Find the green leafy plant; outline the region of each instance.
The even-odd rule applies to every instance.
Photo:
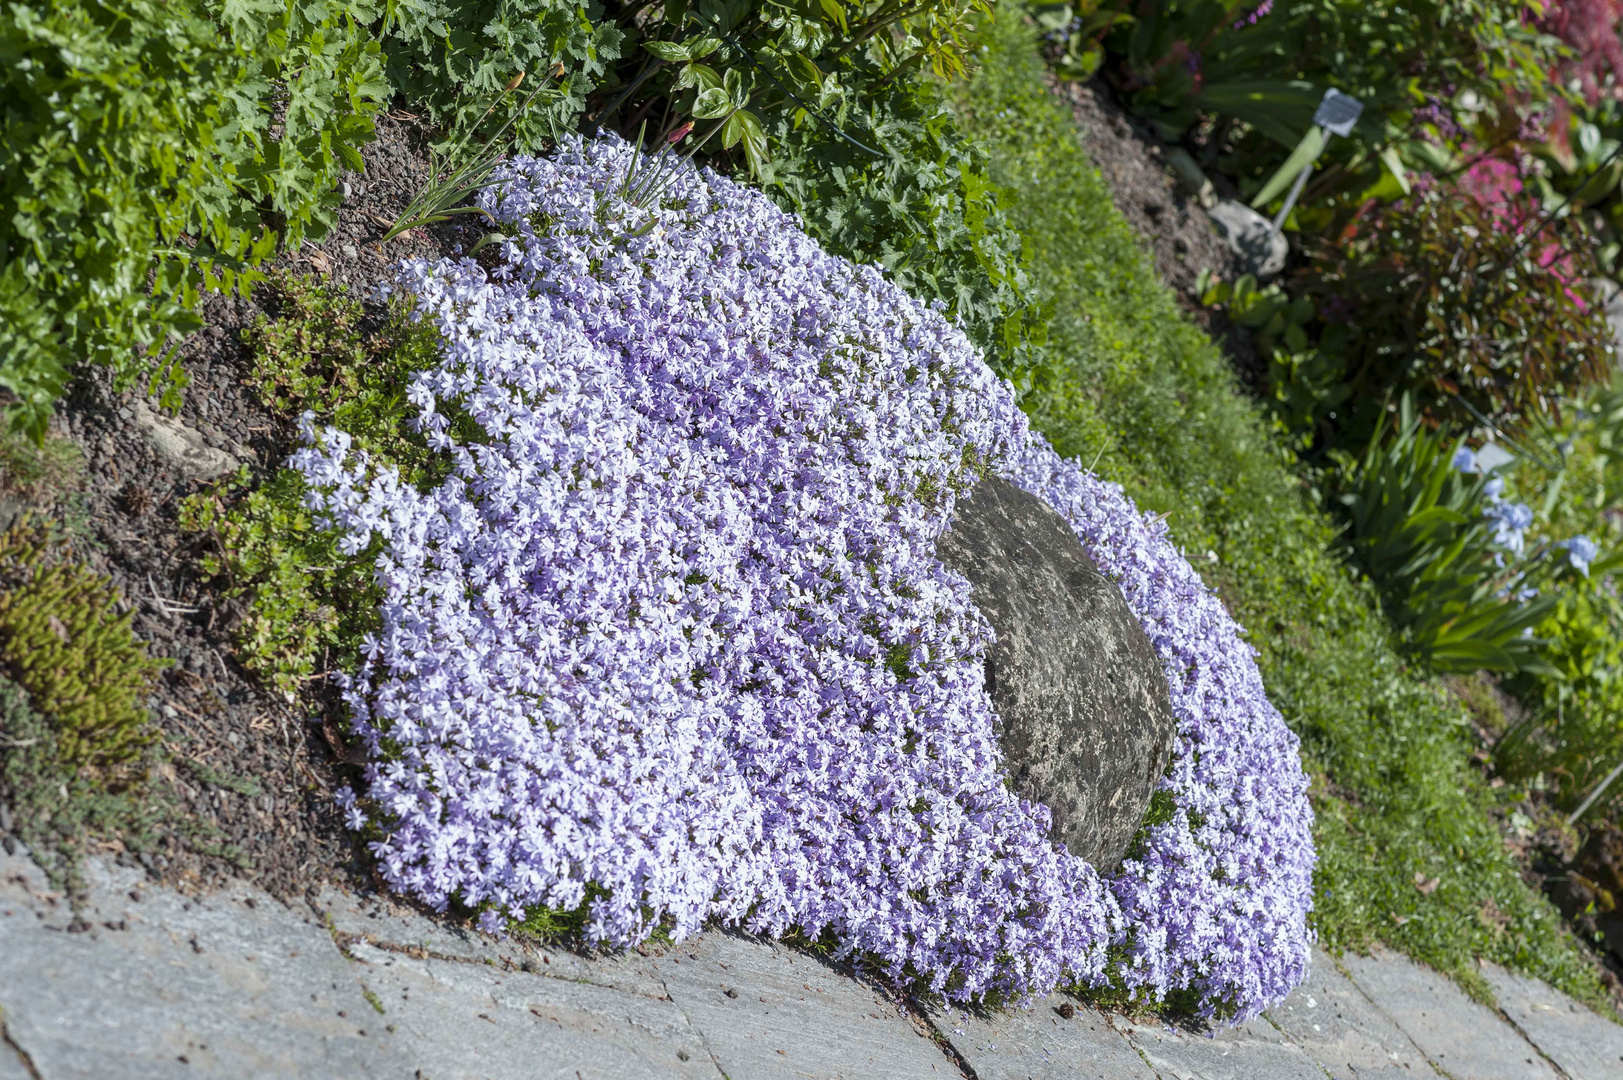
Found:
[[[10,396],[9,423],[42,439],[47,418],[74,362],[83,359],[112,366],[122,385],[142,378],[174,395],[184,383],[172,345],[200,324],[195,311],[202,291],[241,288],[278,245],[321,235],[330,224],[338,172],[361,164],[357,147],[372,137],[372,116],[385,94],[379,48],[362,26],[378,14],[366,5],[338,8],[317,0],[292,0],[268,7],[215,2],[71,0],[65,3],[8,5],[0,15],[0,116],[8,148],[0,158],[0,389]]]
[[[1276,414],[1287,429],[1302,433],[1305,443],[1336,447],[1368,436],[1390,394],[1410,394],[1430,420],[1513,435],[1558,413],[1562,402],[1602,378],[1609,362],[1611,333],[1571,250],[1587,247],[1580,224],[1569,219],[1526,220],[1458,190],[1434,187],[1388,205],[1369,200],[1330,233],[1307,242],[1310,261],[1280,283],[1261,290],[1249,281],[1227,285],[1208,276],[1201,281],[1203,302],[1228,305],[1233,319],[1258,331],[1258,343],[1270,360],[1270,382]]]
[[[425,106],[442,131],[478,134],[482,124],[508,125],[515,144],[524,151],[537,152],[575,128],[587,99],[620,54],[622,33],[612,22],[603,19],[600,5],[569,0],[392,0],[384,17],[382,41],[390,84],[411,101]],[[561,63],[566,72],[527,103],[502,95],[516,71],[539,72],[552,70]]]
[[[1540,777],[1561,809],[1573,811],[1623,758],[1623,614],[1615,580],[1593,572],[1588,579],[1562,591],[1559,600],[1536,630],[1548,642],[1544,657],[1560,676],[1556,679],[1523,679],[1512,686],[1525,705],[1524,715],[1495,743],[1495,768],[1509,779],[1525,783]],[[1605,816],[1623,795],[1613,784],[1590,811],[1593,819]]]
[[[1508,476],[1507,492],[1540,507],[1546,536],[1558,542],[1580,536],[1594,544],[1593,555],[1580,572],[1573,567],[1563,577],[1558,601],[1534,632],[1548,642],[1543,654],[1558,678],[1522,677],[1508,684],[1522,705],[1521,716],[1495,745],[1495,767],[1512,781],[1541,783],[1561,810],[1574,812],[1623,758],[1623,600],[1619,596],[1616,571],[1623,563],[1623,386],[1617,382],[1567,404],[1561,424],[1540,428],[1521,446],[1518,465]],[[1623,792],[1614,781],[1585,812],[1590,821],[1615,813]]]
[[[1463,473],[1454,463],[1465,439],[1450,439],[1426,428],[1405,397],[1392,428],[1379,427],[1359,460],[1341,453],[1337,499],[1348,519],[1347,543],[1354,557],[1382,592],[1384,606],[1410,648],[1436,671],[1554,672],[1540,655],[1544,641],[1531,633],[1557,603],[1557,594],[1528,595],[1545,570],[1538,559],[1506,565],[1503,552],[1496,550],[1485,514],[1490,475]]]
[[[781,116],[767,128],[774,158],[762,173],[762,186],[776,202],[802,218],[809,232],[830,250],[859,263],[880,263],[911,294],[941,301],[998,371],[1026,393],[1052,378],[1042,349],[1049,312],[1036,293],[1025,265],[1026,241],[1007,219],[1007,195],[989,176],[985,151],[964,135],[935,83],[898,81],[871,88],[841,111],[844,132],[888,151],[882,158],[868,154],[831,127]]]
[[[131,614],[117,615],[118,595],[108,582],[71,559],[51,551],[51,537],[45,526],[23,522],[0,537],[0,670],[27,693],[35,708],[53,719],[57,757],[69,766],[114,769],[137,760],[153,740],[145,705],[154,678],[168,663],[150,659],[131,629]]]
[[[181,526],[207,539],[199,566],[217,581],[224,594],[244,605],[234,628],[240,661],[290,700],[298,695],[313,677],[355,662],[363,635],[374,627],[379,599],[367,553],[347,554],[339,550],[336,534],[320,527],[304,505],[305,485],[298,471],[282,468],[258,484],[246,468],[186,501],[181,509]],[[255,357],[247,380],[265,406],[289,420],[312,410],[318,424],[338,426],[379,464],[397,467],[406,481],[425,488],[445,476],[446,465],[406,423],[416,412],[404,396],[412,375],[428,367],[440,341],[431,324],[415,319],[402,300],[392,303],[382,317],[371,317],[346,290],[328,286],[316,278],[273,275],[264,296],[272,314],[260,316],[243,334]],[[452,417],[458,437],[476,441],[480,436],[463,418]]]

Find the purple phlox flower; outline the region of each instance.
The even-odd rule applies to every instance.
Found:
[[[1232,25],[1232,29],[1238,30],[1248,26],[1254,25],[1271,12],[1274,0],[1264,0],[1256,8]]]

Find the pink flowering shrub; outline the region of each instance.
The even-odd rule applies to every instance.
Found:
[[[619,945],[644,939],[663,918],[680,938],[712,920],[766,934],[825,933],[952,998],[1116,985],[1144,998],[1198,997],[1203,1013],[1245,1017],[1284,996],[1306,973],[1312,864],[1311,816],[1295,740],[1269,702],[1242,633],[1165,535],[1120,492],[1053,454],[957,327],[868,268],[831,258],[762,195],[710,174],[683,170],[647,212],[618,198],[631,150],[606,140],[568,143],[553,159],[515,161],[485,198],[511,237],[493,271],[469,259],[406,266],[402,281],[445,338],[443,362],[419,376],[410,392],[423,432],[454,464],[443,484],[421,492],[353,450],[342,431],[313,431],[293,462],[311,484],[311,504],[353,552],[376,551],[382,627],[343,690],[371,759],[363,791],[344,794],[351,826],[371,829],[381,871],[393,887],[443,909],[453,900],[482,909],[487,930],[539,907],[587,910],[590,938]],[[992,635],[962,580],[933,557],[955,501],[992,468],[1052,502],[1123,591],[1165,663],[1180,731],[1159,814],[1110,878],[1050,841],[1047,808],[1020,800],[1006,787],[981,660]],[[486,438],[462,443],[449,436],[452,409],[475,419]]]

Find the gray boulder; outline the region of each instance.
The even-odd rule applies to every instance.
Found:
[[[1048,805],[1053,817],[1053,838],[1103,872],[1115,867],[1145,815],[1154,789],[1168,762],[1176,727],[1165,676],[1152,646],[1117,586],[1094,567],[1069,524],[1042,500],[999,478],[987,477],[957,508],[953,527],[937,542],[937,557],[971,582],[974,601],[998,636],[986,658],[986,682],[998,719],[998,735],[1015,792]]]

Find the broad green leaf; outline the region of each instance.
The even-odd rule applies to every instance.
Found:
[[[733,111],[733,106],[728,94],[722,88],[711,88],[703,91],[696,97],[692,111],[696,118],[705,120],[716,119],[726,116]]]
[[[686,62],[692,59],[686,46],[680,43],[660,40],[644,41],[643,48],[661,59],[671,62]]]
[[[1193,103],[1198,107],[1249,123],[1265,136],[1287,147],[1296,146],[1303,134],[1313,127],[1312,118],[1324,93],[1324,87],[1301,81],[1262,80],[1258,81],[1231,81],[1208,83],[1193,96]]]

